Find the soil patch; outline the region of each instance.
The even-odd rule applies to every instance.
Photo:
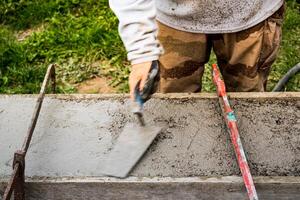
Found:
[[[105,77],[95,77],[95,78],[85,81],[81,83],[77,86],[78,93],[89,94],[94,94],[99,93],[104,94],[113,93],[117,93],[117,88],[115,88],[109,85],[109,79]]]

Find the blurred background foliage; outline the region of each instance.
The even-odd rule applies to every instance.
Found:
[[[120,92],[128,92],[128,76],[130,71],[129,64],[126,60],[126,52],[118,35],[117,26],[118,21],[109,8],[107,0],[1,0],[0,5],[0,93],[38,93],[47,65],[51,63],[58,63],[57,73],[59,93],[72,93],[77,92],[77,86],[84,81],[99,76],[109,77],[109,84]],[[278,58],[272,69],[267,90],[271,90],[278,81],[291,67],[300,62],[300,3],[295,0],[287,0],[288,5],[283,30],[283,38],[281,50]],[[212,83],[209,65],[217,60],[213,54],[206,68],[203,80],[203,91],[214,91]],[[286,86],[286,91],[300,91],[300,78],[298,73]]]

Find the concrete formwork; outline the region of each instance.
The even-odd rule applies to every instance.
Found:
[[[102,161],[113,146],[124,125],[135,120],[130,111],[127,96],[121,95],[50,95],[46,97],[26,161],[26,175],[31,178],[27,186],[28,194],[32,194],[29,199],[37,199],[39,191],[54,191],[56,187],[67,188],[63,192],[75,190],[67,194],[76,196],[76,190],[82,188],[80,195],[94,191],[96,196],[117,192],[119,188],[127,188],[128,197],[140,199],[171,199],[171,194],[176,195],[180,191],[189,191],[195,196],[185,199],[200,199],[211,192],[208,188],[216,187],[220,197],[231,187],[240,194],[228,193],[231,199],[243,199],[242,185],[239,179],[230,182],[222,180],[218,183],[212,183],[192,180],[184,181],[186,177],[215,177],[240,175],[228,134],[219,109],[217,96],[210,94],[171,94],[169,95],[157,95],[146,104],[145,117],[149,124],[155,124],[163,128],[162,132],[137,166],[133,170],[130,175],[137,178],[137,182],[129,184],[107,179],[100,173]],[[248,158],[250,167],[254,176],[299,176],[300,172],[300,93],[238,93],[230,94],[231,102],[238,117],[240,132]],[[26,95],[17,96],[1,95],[0,100],[0,177],[3,186],[11,172],[12,156],[14,151],[20,147],[27,129],[35,103],[36,96]],[[282,191],[277,187],[280,183],[268,183],[268,178],[261,178],[261,194],[268,195],[266,199],[271,199]],[[281,187],[293,195],[290,199],[299,199],[299,178],[295,177],[291,185],[281,177],[275,180],[282,180]],[[103,199],[129,199],[120,191],[118,196],[108,196]],[[94,182],[87,178],[89,184],[78,181],[80,177],[85,177],[79,180],[86,180],[87,177],[104,177]],[[155,178],[160,177],[162,181],[146,182],[140,181],[145,178]],[[135,189],[140,187],[141,196],[129,196]],[[180,180],[169,184],[163,182],[170,177]],[[69,183],[61,181],[61,177],[73,178]],[[46,192],[49,199],[54,199],[59,197]],[[161,184],[166,185],[165,189],[161,189]],[[205,189],[204,185],[212,185]],[[179,186],[186,189],[178,190]],[[98,190],[99,187],[107,189]],[[151,190],[153,195],[148,195]]]
[[[132,177],[124,179],[102,178],[61,178],[27,179],[26,188],[26,199],[35,200],[44,200],[48,199],[55,200],[59,199],[64,200],[80,200],[84,199],[93,200],[103,199],[106,200],[119,199],[123,200],[134,199],[142,200],[146,199],[156,200],[160,199],[177,200],[187,199],[190,200],[246,200],[248,199],[241,177],[229,176],[231,177],[199,177],[177,178],[150,178]],[[254,177],[257,191],[261,200],[300,200],[300,177]]]

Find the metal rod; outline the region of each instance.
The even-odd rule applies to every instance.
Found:
[[[23,144],[22,149],[25,153],[25,155],[26,155],[29,145],[31,141],[32,136],[36,125],[41,108],[44,98],[47,85],[49,81],[50,77],[53,77],[54,66],[56,65],[52,64],[51,63],[48,68],[39,94],[35,107],[33,115],[31,121],[30,125],[28,128],[27,135],[25,139]]]
[[[247,192],[248,196],[250,200],[258,200],[258,196],[256,190],[250,170],[248,164],[246,157],[238,131],[237,122],[235,115],[230,105],[226,92],[225,84],[223,80],[221,79],[220,74],[220,73],[216,64],[212,64],[213,72],[213,81],[217,88],[217,94],[218,92],[220,106],[224,114],[224,119],[225,119],[228,131],[230,134],[231,140],[234,147],[235,152],[239,166]]]
[[[15,185],[16,179],[15,177],[18,175],[20,167],[19,168],[19,163],[17,163],[14,168],[13,171],[12,176],[10,177],[14,177],[10,179],[7,186],[5,191],[4,193],[3,200],[9,200],[11,197],[13,190],[13,186]]]
[[[3,200],[10,200],[10,199],[14,191],[14,200],[25,200],[25,194],[24,185],[25,177],[24,173],[25,169],[25,157],[31,141],[36,125],[44,98],[46,90],[50,78],[52,81],[52,90],[54,93],[56,87],[55,76],[55,63],[48,66],[43,82],[35,107],[32,117],[31,122],[28,128],[27,133],[22,146],[22,150],[15,151],[14,157],[13,168],[13,172],[8,184],[4,193]]]

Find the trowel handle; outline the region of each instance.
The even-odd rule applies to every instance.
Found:
[[[156,92],[159,80],[159,68],[158,61],[152,61],[151,67],[149,72],[148,75],[147,79],[143,88],[141,92],[139,89],[140,81],[138,83],[135,88],[135,94],[134,92],[135,97],[135,101],[142,105],[143,104],[148,100],[150,99],[152,94]]]
[[[157,89],[159,80],[160,79],[159,72],[159,66],[158,61],[152,61],[151,67],[149,72],[148,75],[147,79],[143,88],[142,91],[139,92],[138,88],[136,86],[136,91],[138,92],[141,97],[141,98],[144,103],[151,98],[151,95],[155,93]]]
[[[134,96],[135,101],[133,102],[132,111],[135,114],[142,114],[143,106],[146,101],[150,99],[152,94],[156,92],[158,86],[159,78],[159,68],[158,61],[152,61],[151,67],[144,87],[143,88],[141,92],[139,88],[140,84],[140,80],[135,87]]]

